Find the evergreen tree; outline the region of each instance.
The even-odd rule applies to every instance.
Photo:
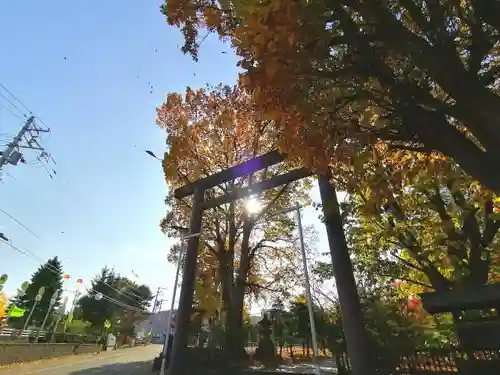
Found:
[[[111,319],[115,311],[115,305],[111,303],[105,298],[96,298],[100,293],[112,298],[116,297],[116,291],[109,287],[109,285],[113,286],[116,282],[116,278],[114,272],[105,266],[101,271],[99,275],[94,278],[91,282],[92,288],[88,295],[83,296],[79,301],[81,318],[91,323],[93,327],[102,327],[105,321]]]
[[[28,287],[24,295],[17,296],[14,302],[15,305],[26,310],[25,314],[22,318],[16,319],[11,319],[14,326],[23,326],[28,315],[33,306],[40,287],[44,287],[45,291],[40,302],[37,303],[32,315],[30,324],[37,325],[41,324],[48,310],[51,299],[55,292],[60,291],[53,309],[59,308],[61,301],[61,293],[63,282],[63,272],[62,265],[58,258],[54,257],[41,266],[32,276]]]
[[[94,330],[100,330],[107,319],[112,323],[112,331],[118,330],[123,333],[131,334],[134,323],[142,316],[141,310],[146,312],[152,297],[151,289],[145,285],[139,285],[125,277],[119,275],[105,266],[101,271],[102,272],[91,281],[92,289],[88,295],[82,297],[79,301],[79,310],[80,318],[91,323]],[[100,293],[106,297],[100,298],[96,298]],[[110,302],[110,298],[116,302]]]

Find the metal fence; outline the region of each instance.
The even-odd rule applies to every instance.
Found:
[[[32,328],[24,330],[22,333],[20,329],[19,329],[4,327],[0,329],[0,339],[2,340],[19,339],[24,340],[28,340],[30,336],[31,337],[36,335],[38,331],[37,329]],[[47,332],[43,331],[41,332],[40,333],[40,338],[44,339]]]
[[[500,349],[477,349],[441,348],[439,349],[419,349],[403,351],[387,349],[383,355],[376,356],[375,360],[376,372],[382,374],[407,375],[411,375],[415,374],[422,375],[468,374],[473,375],[496,375],[500,374]],[[346,352],[342,352],[337,355],[337,365],[339,375],[347,375],[351,373],[351,365]]]
[[[97,343],[100,337],[101,336],[93,334],[81,334],[54,332],[41,331],[37,342],[45,342],[49,341],[57,343]],[[0,341],[32,341],[38,333],[38,328],[30,328],[23,331],[12,328],[4,327],[0,329]]]

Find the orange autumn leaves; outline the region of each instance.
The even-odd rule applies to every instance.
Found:
[[[381,162],[394,164],[392,173],[399,173],[403,178],[416,174],[422,165],[421,157],[405,152],[392,153],[382,142],[376,142],[359,129],[362,122],[365,127],[376,127],[383,122],[383,114],[378,107],[370,106],[370,100],[359,100],[344,106],[339,104],[339,98],[356,94],[347,88],[332,86],[328,71],[332,70],[325,56],[329,53],[332,34],[324,25],[328,23],[329,11],[317,2],[278,0],[257,3],[249,0],[224,1],[218,2],[207,0],[173,0],[163,10],[170,24],[182,27],[186,43],[183,51],[191,53],[196,59],[198,26],[217,32],[223,38],[229,38],[241,58],[239,65],[245,70],[240,76],[241,87],[251,94],[252,110],[261,114],[262,118],[272,120],[277,133],[276,144],[283,152],[298,159],[301,163],[319,170],[330,170],[337,176],[340,187],[346,189],[355,188],[362,182],[352,178],[353,175],[363,176],[364,172],[372,164]],[[416,166],[413,172],[409,172],[407,165]],[[383,181],[385,174],[379,180]]]
[[[184,51],[191,53],[196,57],[196,41],[190,38],[197,36],[197,27],[205,26],[210,30],[217,31],[222,38],[229,37],[241,59],[239,64],[244,70],[239,82],[251,92],[260,110],[280,125],[283,131],[281,146],[286,153],[297,153],[303,158],[314,151],[316,164],[322,164],[324,151],[335,152],[331,146],[341,134],[330,134],[318,131],[317,125],[331,117],[329,103],[335,93],[324,93],[319,96],[314,94],[314,103],[303,99],[305,92],[310,92],[313,81],[310,75],[311,70],[321,69],[322,60],[329,47],[329,33],[325,30],[326,10],[324,20],[320,15],[323,11],[316,5],[312,7],[305,1],[274,0],[262,3],[241,0],[233,1],[229,4],[207,1],[178,0],[168,4],[167,20],[173,25],[184,22],[183,28],[186,44]],[[317,111],[318,100],[324,101],[326,105],[322,111]],[[305,130],[303,124],[311,124]],[[195,17],[193,9],[199,10]],[[309,43],[314,48],[305,48]]]
[[[370,1],[334,2],[302,0],[272,0],[261,2],[250,0],[171,0],[162,10],[170,24],[182,29],[185,40],[183,50],[197,58],[200,27],[216,32],[222,38],[230,41],[241,59],[239,64],[243,71],[239,82],[251,93],[257,109],[267,118],[274,121],[279,132],[278,145],[282,151],[299,158],[305,164],[320,169],[332,167],[335,174],[353,173],[345,170],[345,164],[381,139],[398,145],[425,146],[429,149],[438,149],[457,160],[471,174],[485,182],[484,171],[467,164],[463,159],[464,153],[479,156],[471,151],[465,152],[463,147],[445,147],[442,137],[432,137],[436,130],[425,124],[439,123],[433,115],[451,96],[440,87],[439,78],[425,73],[427,64],[417,64],[400,44],[397,33],[380,32],[388,22],[380,22],[374,11],[382,12],[389,19],[418,34],[424,44],[426,38],[415,29],[418,20],[399,2],[390,2],[371,7]],[[447,16],[468,28],[469,22],[464,17],[471,10],[461,9],[458,3],[447,8]],[[442,124],[451,134],[464,133],[464,117],[453,121],[442,117]],[[467,31],[460,31],[460,45],[470,39]],[[438,82],[428,90],[426,84],[429,80]],[[407,82],[403,85],[394,84],[394,80]],[[486,184],[492,188],[492,181]],[[390,39],[393,34],[397,40]]]
[[[213,88],[193,90],[187,87],[185,94],[172,93],[168,95],[165,102],[157,110],[157,124],[166,130],[168,151],[165,155],[163,164],[167,182],[174,188],[212,173],[217,170],[224,169],[276,148],[270,122],[264,120],[254,111],[250,96],[238,88],[221,85]]]

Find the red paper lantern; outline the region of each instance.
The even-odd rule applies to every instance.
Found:
[[[68,274],[64,274],[63,276],[64,280],[67,280],[71,278],[72,277]]]
[[[83,279],[77,279],[76,283],[79,284],[83,284]]]
[[[419,307],[420,303],[420,301],[418,297],[414,295],[411,295],[408,299],[407,305],[408,303],[408,308],[413,310]]]

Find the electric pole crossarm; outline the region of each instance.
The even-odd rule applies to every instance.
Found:
[[[47,162],[51,160],[55,163],[51,156],[45,150],[43,146],[39,143],[40,134],[50,132],[50,129],[40,127],[36,124],[34,116],[30,116],[26,121],[18,133],[6,147],[3,151],[0,151],[0,172],[5,165],[10,164],[16,166],[20,161],[24,163],[26,162],[22,153],[21,152],[22,149],[27,150],[33,150],[41,153],[37,158],[38,162],[42,162],[41,158]]]
[[[5,164],[12,163],[13,159],[13,155],[19,146],[21,141],[22,141],[23,137],[35,120],[34,116],[30,116],[26,121],[22,128],[14,138],[11,143],[8,144],[6,149],[1,153],[0,158],[0,171]]]
[[[43,151],[45,150],[41,147],[26,146],[20,145],[19,145],[17,146],[18,148],[29,149]]]

